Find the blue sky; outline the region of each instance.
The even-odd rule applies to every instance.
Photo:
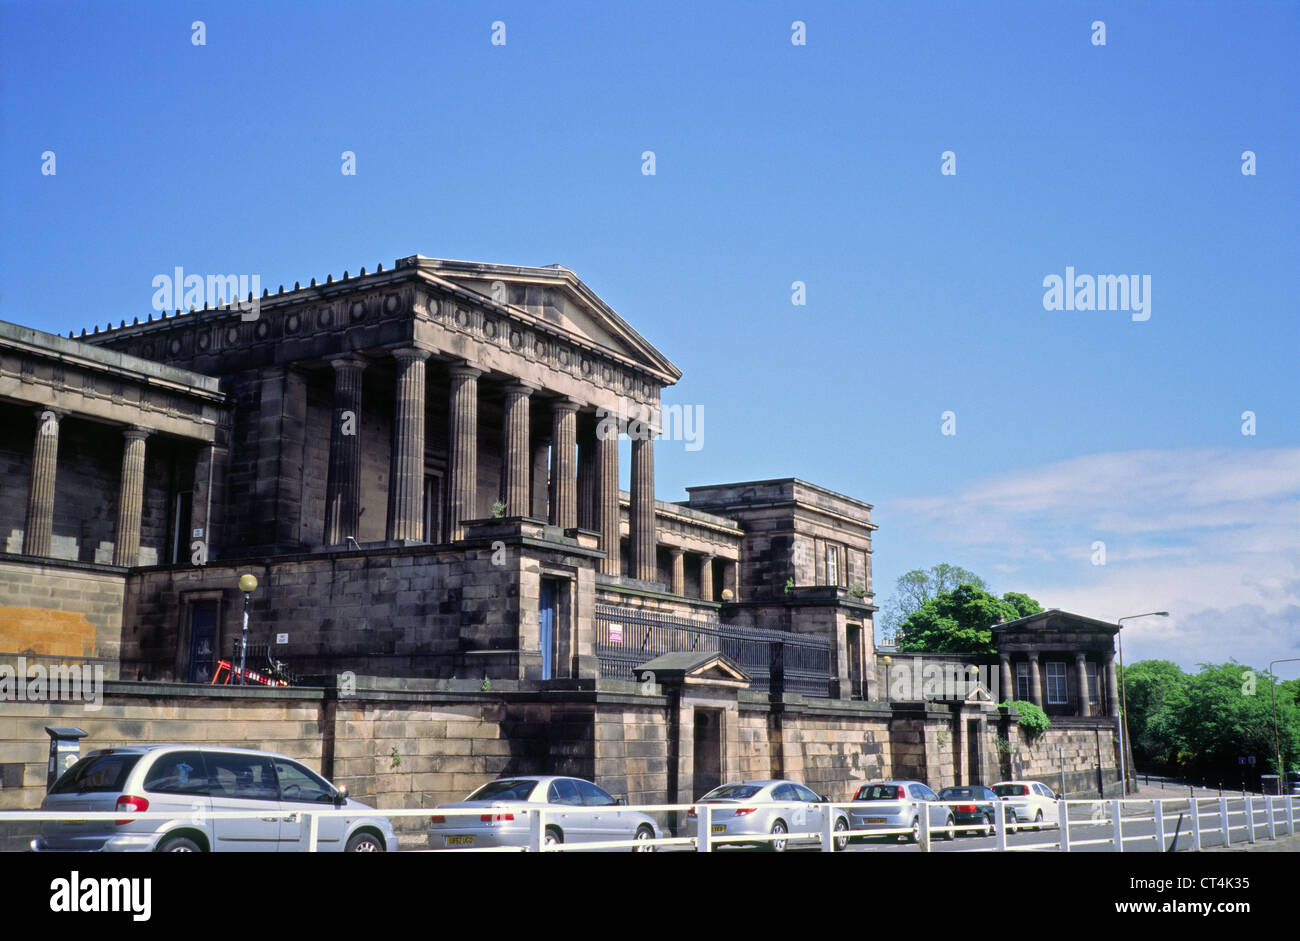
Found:
[[[879,4],[874,3],[330,3],[0,4],[1,319],[61,332],[150,313],[153,276],[173,270],[258,273],[269,287],[415,255],[571,268],[685,372],[664,401],[704,408],[703,448],[661,441],[656,466],[661,499],[682,499],[691,484],[795,475],[875,504],[875,589],[883,602],[900,572],[948,560],[982,573],[998,591],[1025,590],[1044,603],[1104,618],[1167,607],[1174,618],[1126,627],[1126,657],[1262,662],[1300,654],[1300,433],[1297,404],[1300,99],[1300,7],[1293,3]],[[1076,272],[1151,276],[1151,319],[1137,323],[1124,311],[1044,310],[1044,277]],[[340,173],[342,151],[356,153],[356,176]],[[793,21],[806,22],[806,46],[791,44]],[[807,305],[791,304],[793,281],[806,283]],[[956,153],[956,175],[940,173],[943,151]],[[943,412],[956,413],[956,435],[940,434]],[[192,45],[192,21],[204,21],[206,46]],[[1256,176],[1241,174],[1245,150],[1256,153]],[[56,153],[56,175],[41,174],[43,152]],[[641,173],[644,150],[656,153],[656,175]],[[505,45],[491,44],[492,22],[505,22]],[[1256,413],[1256,435],[1241,434],[1245,410]],[[1092,44],[1094,20],[1105,22],[1106,45]],[[1094,541],[1106,542],[1106,565],[1093,565]]]

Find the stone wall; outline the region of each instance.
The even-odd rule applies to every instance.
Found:
[[[108,566],[0,555],[0,659],[11,664],[17,654],[52,663],[102,662],[106,678],[117,679],[122,629],[122,612],[126,570]]]

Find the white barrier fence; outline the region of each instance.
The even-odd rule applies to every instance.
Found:
[[[647,851],[684,846],[707,853],[730,844],[769,844],[783,848],[793,842],[813,844],[825,852],[843,851],[852,838],[915,837],[919,851],[930,851],[936,834],[952,841],[959,833],[986,828],[983,823],[961,822],[940,826],[930,824],[930,808],[939,804],[952,807],[974,803],[968,800],[917,803],[916,826],[849,828],[849,810],[862,811],[870,802],[814,804],[762,804],[764,810],[785,808],[818,818],[818,828],[764,833],[731,833],[714,831],[713,813],[718,804],[619,805],[602,809],[608,812],[647,814],[680,813],[695,821],[695,836],[664,836],[662,826],[656,822],[654,839],[635,838],[595,842],[548,842],[548,826],[575,808],[558,805],[529,808],[432,808],[361,811],[355,808],[263,811],[209,811],[198,809],[188,816],[167,811],[132,813],[123,810],[86,812],[16,811],[0,812],[0,824],[84,821],[115,821],[114,828],[130,826],[132,834],[170,834],[184,828],[205,828],[208,821],[237,819],[286,820],[298,823],[297,851],[318,852],[321,821],[331,818],[465,817],[492,824],[494,818],[526,817],[526,833],[514,827],[515,842],[500,846],[471,845],[425,852],[553,852],[595,850]],[[1056,819],[1039,823],[1009,822],[1004,802],[974,802],[993,808],[993,845],[963,848],[967,852],[1056,850],[1069,853],[1085,846],[1108,846],[1113,852],[1125,852],[1128,844],[1140,851],[1168,852],[1176,835],[1191,850],[1202,850],[1206,838],[1213,836],[1224,846],[1294,835],[1300,797],[1243,795],[1239,797],[1156,799],[1058,800]],[[1008,844],[1008,835],[1053,829],[1055,840]],[[139,825],[154,819],[160,826],[141,829]],[[792,822],[801,815],[789,813]]]

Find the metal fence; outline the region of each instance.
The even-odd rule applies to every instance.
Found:
[[[425,850],[432,852],[561,852],[620,849],[646,851],[679,848],[708,853],[734,843],[797,844],[841,853],[855,837],[914,839],[918,851],[931,851],[937,839],[959,851],[1077,851],[1087,846],[1106,852],[1200,850],[1208,845],[1231,846],[1295,835],[1300,797],[1248,796],[1244,797],[1059,801],[1057,819],[1034,824],[1009,822],[1001,802],[994,803],[993,844],[962,849],[948,842],[974,825],[933,826],[929,821],[931,805],[969,804],[969,800],[923,803],[915,827],[850,829],[841,825],[849,808],[862,808],[862,803],[846,802],[796,805],[804,825],[768,834],[727,834],[725,825],[714,825],[712,804],[618,805],[616,812],[656,815],[686,811],[696,820],[690,832],[673,836],[660,824],[655,838],[553,843],[546,839],[548,821],[570,808],[545,805],[521,811],[528,827],[512,845]],[[318,852],[320,824],[325,818],[356,818],[357,809],[260,810],[231,812],[197,812],[192,820],[179,821],[175,812],[130,813],[130,823],[157,819],[159,839],[178,826],[203,827],[218,819],[283,818],[298,824],[293,840],[281,849]],[[117,810],[96,812],[0,811],[0,822],[112,821],[126,812]],[[433,809],[440,816],[488,819],[483,807],[467,808],[380,809],[365,812],[367,816],[427,818]],[[1027,834],[1033,842],[1009,843],[1008,836]]]
[[[824,638],[778,631],[730,626],[713,621],[699,621],[636,608],[614,605],[596,605],[596,648],[601,678],[635,680],[634,668],[658,656],[673,652],[719,652],[733,662],[751,677],[751,689],[825,697],[837,694],[831,644]]]

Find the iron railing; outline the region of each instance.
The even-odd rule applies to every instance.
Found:
[[[723,625],[715,621],[700,621],[637,608],[615,605],[596,605],[596,651],[602,678],[635,681],[634,668],[660,655],[673,652],[719,652],[749,675],[752,689],[765,692],[785,692],[824,697],[836,695],[835,666],[831,644],[824,638],[779,631]]]

